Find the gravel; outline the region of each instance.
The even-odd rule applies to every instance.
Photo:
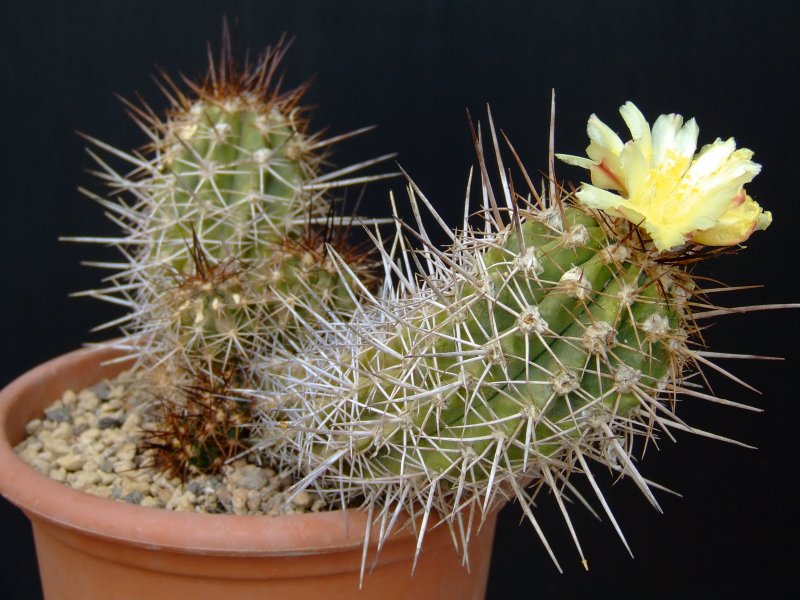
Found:
[[[115,380],[102,382],[87,390],[69,391],[45,410],[44,417],[27,423],[28,437],[16,447],[17,454],[33,468],[55,480],[87,493],[137,505],[171,510],[244,515],[283,514],[325,510],[324,501],[309,492],[299,492],[289,504],[285,500],[285,493],[291,482],[286,475],[256,463],[254,456],[237,460],[225,466],[221,474],[195,476],[184,482],[177,478],[147,466],[150,457],[138,447],[151,419],[136,381],[123,375]]]

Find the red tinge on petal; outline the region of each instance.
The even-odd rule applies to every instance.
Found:
[[[601,162],[593,167],[599,170],[609,179],[614,182],[623,193],[627,194],[626,186],[624,184],[614,172],[608,167],[605,157]]]
[[[742,204],[746,199],[746,194],[744,188],[740,188],[739,192],[734,197],[731,202],[731,208],[734,208]]]

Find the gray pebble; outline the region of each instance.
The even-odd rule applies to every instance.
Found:
[[[226,488],[223,487],[217,490],[217,498],[220,505],[224,508],[226,513],[233,513],[233,498],[231,492]]]
[[[190,481],[186,487],[187,491],[199,496],[205,493],[205,485],[198,481]]]
[[[140,504],[144,498],[144,494],[140,491],[135,491],[128,494],[121,499],[130,504]]]
[[[61,407],[55,408],[49,408],[45,410],[45,416],[49,421],[58,422],[71,422],[72,419],[70,411],[67,407]]]
[[[100,417],[98,424],[98,428],[102,430],[112,428],[119,428],[123,425],[124,421],[118,418],[114,417]]]
[[[103,401],[107,400],[110,396],[110,387],[107,381],[102,381],[90,389],[96,395],[99,400]]]
[[[79,436],[91,427],[90,426],[89,424],[84,422],[83,424],[73,426],[72,431],[73,435],[77,437]]]

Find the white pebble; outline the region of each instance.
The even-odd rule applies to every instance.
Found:
[[[71,446],[63,439],[58,438],[54,438],[49,441],[50,442],[45,444],[46,452],[50,452],[54,456],[58,457],[66,455],[71,453]]]
[[[240,515],[246,514],[247,510],[248,495],[248,491],[243,489],[234,489],[232,495],[232,499],[233,509],[235,514]]]
[[[83,444],[88,445],[95,441],[99,438],[101,434],[99,429],[93,427],[81,433],[79,437],[79,441]]]
[[[129,494],[138,492],[144,494],[150,494],[150,486],[147,482],[133,481],[128,480],[123,483],[122,490],[122,495],[125,496],[129,495]]]
[[[59,482],[65,482],[67,475],[66,470],[62,467],[57,468],[51,468],[49,472],[49,477]]]
[[[132,461],[136,455],[136,448],[135,444],[131,443],[127,443],[121,447],[117,453],[118,459],[122,461]]]
[[[111,490],[108,486],[102,485],[95,485],[86,489],[85,491],[94,495],[106,498],[109,498],[111,495]]]
[[[63,402],[63,406],[72,407],[77,403],[78,397],[76,393],[72,390],[67,390],[62,396],[61,402]]]
[[[134,413],[129,414],[121,428],[124,432],[128,433],[137,431],[141,423],[141,415]]]
[[[105,486],[111,486],[114,482],[118,480],[118,476],[114,473],[110,473],[100,472],[100,483]]]
[[[248,490],[258,490],[266,486],[269,478],[267,472],[254,465],[247,464],[239,468],[231,471],[231,480],[236,486],[244,488]]]
[[[114,466],[114,472],[118,473],[118,474],[133,470],[135,467],[134,463],[130,461],[121,461],[123,460],[117,462]]]
[[[247,495],[247,505],[248,511],[255,512],[253,511],[258,511],[260,507],[263,500],[262,493],[256,490],[250,490]]]
[[[78,396],[78,408],[87,412],[96,410],[99,404],[99,399],[91,390],[82,390]]]
[[[56,464],[63,468],[69,472],[74,472],[80,470],[84,465],[86,461],[85,457],[78,454],[68,454],[56,460]]]
[[[100,479],[100,474],[96,471],[83,471],[75,473],[74,477],[70,480],[71,485],[77,489],[86,491],[91,487],[96,485]]]
[[[53,439],[69,440],[72,436],[72,428],[70,424],[63,422],[61,422],[54,428],[51,434]]]
[[[176,493],[166,505],[167,510],[184,511],[193,511],[196,500],[196,496],[191,492],[188,491],[183,493],[176,489]]]
[[[292,504],[296,507],[301,508],[305,508],[312,504],[312,497],[307,491],[302,491],[296,494],[292,500]]]
[[[31,436],[36,434],[42,427],[42,423],[41,419],[35,419],[31,421],[26,425],[26,433]]]
[[[161,502],[157,499],[149,495],[144,496],[139,504],[142,506],[156,508],[162,508],[163,506]]]

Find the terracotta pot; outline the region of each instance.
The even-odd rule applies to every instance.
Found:
[[[25,437],[25,425],[67,389],[83,389],[117,373],[123,365],[100,365],[112,355],[109,351],[79,350],[48,362],[20,377],[0,393],[0,492],[25,512],[32,522],[44,593],[48,600],[178,599],[261,598],[303,598],[460,599],[483,598],[485,591],[496,519],[487,522],[470,546],[470,570],[463,568],[446,526],[429,530],[416,571],[410,574],[416,539],[407,529],[394,536],[383,549],[359,592],[359,573],[366,520],[364,513],[355,510],[274,517],[216,515],[181,513],[137,506],[85,494],[41,475],[18,458],[11,448]]]

